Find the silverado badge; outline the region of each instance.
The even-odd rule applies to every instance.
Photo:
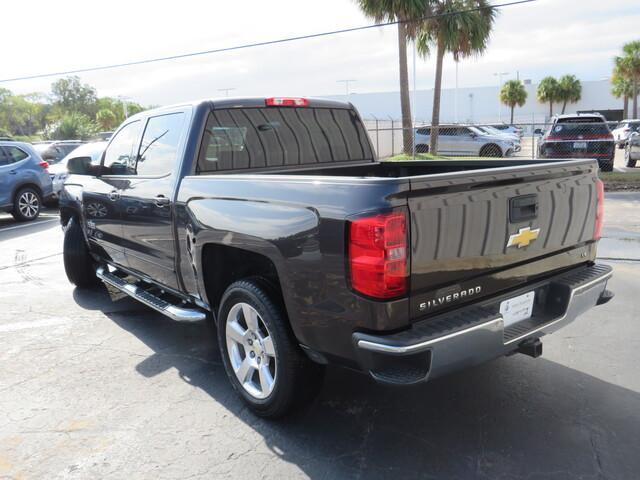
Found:
[[[512,246],[516,246],[520,248],[528,246],[532,241],[538,238],[540,230],[539,228],[533,230],[529,227],[519,229],[518,233],[510,235],[507,245],[507,248]]]

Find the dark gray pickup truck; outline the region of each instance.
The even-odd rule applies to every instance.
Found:
[[[84,158],[73,159],[60,202],[64,230],[64,263],[69,281],[82,288],[93,286],[98,279],[177,321],[216,321],[221,355],[232,385],[254,411],[263,416],[278,416],[311,397],[321,384],[324,364],[333,363],[365,372],[381,383],[397,385],[414,384],[516,351],[536,357],[541,353],[540,337],[573,321],[579,314],[613,297],[605,287],[612,269],[594,262],[602,224],[603,192],[595,161],[524,161],[502,160],[378,162],[357,111],[349,104],[303,98],[215,99],[153,110],[129,118],[112,137],[99,166]]]

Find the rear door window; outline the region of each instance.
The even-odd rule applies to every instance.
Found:
[[[25,159],[29,156],[26,152],[19,148],[14,146],[5,146],[4,149],[5,153],[8,158],[8,163],[14,163]]]
[[[198,173],[281,167],[290,167],[344,162],[371,161],[373,156],[368,137],[361,122],[353,110],[336,108],[288,107],[284,108],[267,107],[263,108],[242,108],[213,110],[209,117],[204,134],[198,162]]]

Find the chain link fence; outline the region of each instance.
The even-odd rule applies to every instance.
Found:
[[[484,158],[559,159],[574,158],[593,158],[606,165],[613,162],[616,148],[624,148],[630,133],[617,122],[606,122],[599,115],[558,117],[546,123],[534,122],[511,125],[503,123],[445,124],[438,126],[437,152],[431,152],[431,137],[435,129],[425,122],[417,122],[410,132],[414,143],[407,149],[403,149],[403,130],[401,121],[397,119],[369,118],[364,121],[379,159]]]

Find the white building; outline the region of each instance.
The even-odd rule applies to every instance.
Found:
[[[464,88],[442,90],[440,123],[492,123],[500,121],[508,122],[510,118],[510,108],[500,104],[498,95],[499,89],[497,85],[484,87]],[[573,113],[579,111],[600,111],[612,120],[620,119],[622,113],[623,101],[612,96],[610,83],[608,79],[597,81],[582,81],[582,98],[578,103],[567,105],[566,113]],[[336,100],[352,102],[365,119],[401,119],[399,92],[394,92],[362,93],[328,97]],[[528,95],[526,104],[521,108],[516,107],[514,114],[514,122],[523,124],[542,123],[549,119],[549,105],[538,102],[536,98],[537,84],[525,84]],[[413,113],[418,122],[430,123],[433,100],[433,89],[411,92]],[[561,113],[562,104],[554,104],[554,113]]]

